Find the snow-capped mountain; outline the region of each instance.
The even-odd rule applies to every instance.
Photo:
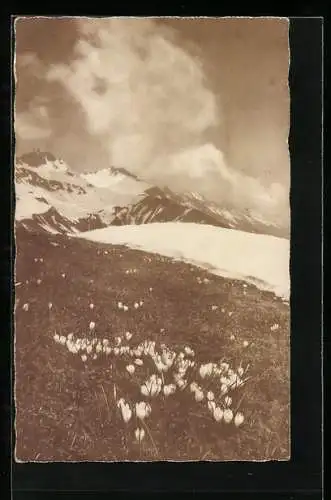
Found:
[[[104,227],[112,223],[115,207],[134,203],[138,196],[148,186],[122,171],[114,169],[109,169],[92,174],[80,174],[72,171],[64,161],[56,159],[52,154],[37,151],[23,155],[16,160],[15,178],[16,196],[16,221],[27,229],[44,231],[56,233],[79,232]]]
[[[16,222],[31,231],[43,231],[55,233],[73,233],[91,230],[113,225],[135,225],[160,222],[181,222],[205,224],[244,231],[284,237],[288,236],[283,229],[260,219],[256,213],[242,212],[226,207],[221,207],[205,199],[199,193],[175,193],[166,187],[160,188],[146,183],[125,169],[112,167],[89,173],[74,173],[65,162],[46,152],[34,151],[17,158],[15,173],[16,195]]]

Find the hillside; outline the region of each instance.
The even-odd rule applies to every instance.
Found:
[[[237,280],[213,275],[193,265],[118,245],[103,244],[60,235],[32,234],[18,226],[16,236],[17,253],[16,268],[16,345],[15,353],[16,431],[16,457],[22,461],[163,460],[286,460],[289,454],[289,306],[273,294]],[[152,413],[142,424],[145,436],[140,445],[134,437],[137,420],[134,416],[125,424],[116,401],[121,397],[133,402],[142,398],[139,388],[145,377],[156,371],[148,355],[132,376],[128,371],[132,349],[145,340],[155,341],[157,348],[189,353],[197,365],[219,361],[247,373],[244,385],[231,392],[232,409],[243,413],[245,420],[241,427],[215,421],[207,409],[206,400],[195,400],[189,385],[168,397],[161,395],[151,399]],[[87,360],[68,350],[70,334],[75,338],[103,339],[104,346],[118,344],[118,337],[131,346],[118,357],[115,349],[88,356]],[[194,367],[190,373],[190,380],[204,383]],[[167,380],[172,371],[163,374]],[[61,345],[61,336],[65,339],[65,345]],[[127,331],[133,336],[128,341]]]

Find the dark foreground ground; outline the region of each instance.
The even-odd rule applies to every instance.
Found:
[[[214,276],[196,267],[158,256],[117,246],[104,245],[60,236],[33,235],[20,230],[17,234],[16,287],[15,377],[16,391],[16,458],[23,461],[201,460],[262,460],[289,459],[289,306],[273,295],[241,282]],[[223,360],[234,366],[249,364],[249,381],[233,395],[235,403],[245,415],[243,426],[219,424],[193,400],[187,389],[179,397],[160,398],[147,421],[146,436],[140,445],[133,437],[137,422],[133,418],[125,425],[114,401],[114,386],[126,396],[136,394],[140,378],[127,372],[123,360],[102,356],[84,363],[81,358],[53,340],[54,334],[86,337],[93,335],[111,340],[127,331],[131,331],[133,345],[149,338],[178,350],[190,345],[200,362]],[[118,310],[118,300],[129,305],[129,311]],[[144,305],[136,310],[132,305],[142,300]],[[88,331],[91,320],[96,324],[93,333]],[[279,325],[275,331],[270,328],[275,324]]]

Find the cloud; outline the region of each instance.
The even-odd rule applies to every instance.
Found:
[[[29,140],[42,139],[51,136],[52,132],[48,122],[48,116],[47,109],[43,106],[35,106],[32,111],[17,113],[15,119],[15,132],[19,139],[24,140]]]
[[[199,62],[172,41],[169,31],[161,30],[152,20],[106,19],[95,21],[81,21],[82,39],[77,43],[75,60],[68,66],[54,66],[48,73],[48,79],[60,81],[85,110],[87,125],[91,134],[100,135],[102,142],[106,141],[112,163],[140,171],[144,168],[148,172],[159,155],[172,153],[181,148],[201,140],[208,129],[217,125],[218,119],[217,107],[214,95],[205,85],[203,72]]]

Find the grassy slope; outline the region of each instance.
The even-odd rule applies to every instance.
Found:
[[[17,232],[16,281],[23,283],[16,287],[16,395],[17,457],[21,460],[137,460],[169,459],[174,460],[229,460],[286,459],[289,454],[289,307],[271,293],[261,292],[253,286],[243,287],[242,283],[214,276],[196,267],[126,248],[56,237]],[[250,373],[252,377],[238,397],[243,397],[241,408],[247,419],[242,427],[226,429],[198,411],[189,398],[178,408],[174,399],[154,410],[148,422],[154,442],[145,438],[142,448],[132,443],[133,421],[126,432],[113,402],[113,381],[120,379],[123,387],[129,386],[128,374],[120,374],[117,365],[111,365],[109,358],[99,358],[84,365],[81,359],[53,341],[54,333],[73,333],[81,337],[87,335],[90,320],[95,322],[97,336],[110,338],[130,330],[135,341],[150,339],[160,340],[173,347],[192,346],[201,362],[224,358],[238,367],[240,362],[251,364]],[[144,306],[136,311],[131,306],[128,312],[118,311],[117,302],[122,301],[129,305],[137,300],[144,300]],[[124,274],[127,268],[137,268],[136,274]],[[269,327],[277,322],[281,328],[273,332]],[[209,279],[208,283],[198,284],[197,277]],[[22,310],[23,303],[29,303],[29,311]],[[220,306],[216,311],[210,311],[213,304]],[[48,302],[53,302],[53,309],[48,311]],[[88,307],[91,301],[96,307],[92,310]],[[247,348],[242,347],[245,340],[250,343]],[[43,262],[35,262],[34,258],[43,258]]]

